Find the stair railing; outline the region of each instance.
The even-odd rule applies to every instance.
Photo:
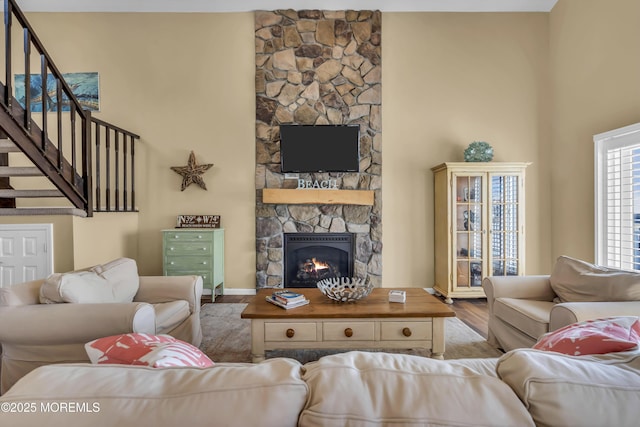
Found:
[[[135,140],[140,138],[139,136],[116,126],[92,117],[94,142],[95,152],[95,172],[94,176],[95,198],[95,210],[99,212],[112,212],[137,211],[135,200]],[[104,204],[102,203],[104,195]]]
[[[5,114],[0,114],[0,126],[29,159],[36,165],[74,206],[83,210],[90,216],[96,211],[135,211],[134,145],[139,136],[106,122],[92,117],[90,111],[83,108],[17,4],[15,0],[4,0],[5,48],[5,85],[0,85],[0,102]],[[23,42],[24,97],[22,101],[24,108],[14,97],[12,79],[14,71],[12,60],[17,53],[13,50],[14,20],[20,25]],[[40,98],[35,103],[32,98],[32,78],[39,75],[31,73],[31,66],[35,56],[39,57]],[[101,177],[101,135],[105,139],[104,156],[106,160],[106,180]],[[93,189],[94,184],[92,150],[93,143],[96,149],[95,208]],[[42,115],[39,123],[33,119],[32,110],[41,111]],[[111,202],[111,183],[115,178],[114,207]],[[116,163],[112,169],[111,135],[114,141],[113,159]],[[68,103],[69,115],[63,114],[63,107]],[[54,119],[50,122],[51,109],[56,111]],[[105,193],[106,203],[102,205],[101,193]],[[101,189],[101,182],[106,182],[106,190]],[[120,148],[120,137],[122,137],[122,152]],[[54,85],[48,85],[51,78]],[[119,163],[122,157],[122,171]],[[124,182],[120,183],[121,176]]]

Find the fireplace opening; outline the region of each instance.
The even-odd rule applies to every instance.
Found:
[[[284,288],[309,288],[316,287],[316,283],[321,279],[340,277],[351,277],[353,273],[353,234],[349,233],[284,233]]]

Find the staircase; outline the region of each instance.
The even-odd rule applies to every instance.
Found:
[[[84,109],[14,0],[4,0],[5,81],[0,83],[0,215],[63,215],[92,216],[94,212],[135,212],[135,143],[139,136],[109,123],[92,117],[90,111]],[[13,78],[15,74],[24,74],[24,98],[19,100],[14,97]],[[32,66],[37,63],[37,71],[32,71]]]
[[[50,185],[46,188],[40,189],[15,189],[11,187],[10,180],[13,177],[19,178],[30,177],[44,177],[43,173],[35,166],[0,166],[0,216],[15,215],[73,215],[83,217],[87,216],[87,212],[72,206],[64,207],[28,207],[16,208],[16,199],[31,199],[60,198],[64,199],[64,194],[59,190]],[[0,140],[0,159],[4,158],[8,158],[8,153],[23,153],[10,139]],[[3,163],[9,164],[7,160]]]

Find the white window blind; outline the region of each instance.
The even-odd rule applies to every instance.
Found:
[[[632,270],[640,270],[640,123],[594,136],[595,148],[595,175],[596,257],[597,264],[617,268]]]

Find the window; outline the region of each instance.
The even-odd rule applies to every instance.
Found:
[[[640,270],[640,122],[633,125],[594,136],[595,150],[595,220],[596,264],[616,268],[632,270]]]

